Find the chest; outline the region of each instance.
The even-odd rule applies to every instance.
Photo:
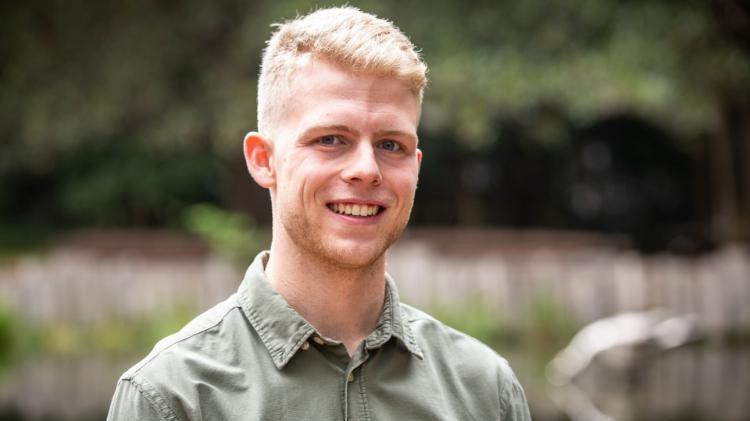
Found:
[[[232,381],[197,388],[194,409],[183,411],[187,420],[284,420],[317,419],[349,421],[364,420],[464,420],[497,418],[497,394],[493,395],[492,386],[478,384],[466,373],[448,372],[395,348],[380,349],[362,361],[352,360],[345,364],[335,359],[327,358],[323,351],[312,349],[297,356],[282,370],[271,367],[248,372]]]

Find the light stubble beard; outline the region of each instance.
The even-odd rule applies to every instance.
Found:
[[[275,217],[279,217],[280,227],[299,252],[318,260],[333,270],[344,271],[359,271],[363,272],[372,269],[382,259],[389,248],[402,234],[408,222],[411,211],[411,205],[404,219],[374,246],[363,246],[372,249],[366,256],[358,257],[366,250],[343,250],[343,246],[337,246],[328,241],[325,233],[318,228],[313,227],[311,221],[305,216],[280,210]]]

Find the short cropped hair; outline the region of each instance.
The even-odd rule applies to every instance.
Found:
[[[353,71],[404,80],[421,102],[426,81],[427,68],[412,42],[391,22],[361,11],[355,7],[347,6],[318,10],[285,23],[272,25],[277,29],[268,42],[263,54],[258,86],[258,128],[261,133],[271,135],[272,123],[278,116],[283,102],[288,100],[286,90],[295,74],[300,58],[306,55],[326,60]]]

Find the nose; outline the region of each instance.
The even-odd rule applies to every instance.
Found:
[[[353,149],[344,169],[340,176],[348,183],[379,184],[382,180],[382,176],[375,152],[373,146],[368,142],[361,142]]]

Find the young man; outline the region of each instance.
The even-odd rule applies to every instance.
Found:
[[[426,69],[410,41],[390,23],[350,7],[320,10],[279,26],[264,53],[258,93],[258,132],[249,133],[243,143],[248,170],[257,183],[270,190],[273,218],[271,249],[255,258],[236,294],[191,322],[179,332],[159,342],[151,354],[121,377],[110,409],[109,420],[489,420],[529,420],[525,395],[506,361],[484,345],[399,302],[395,285],[385,272],[385,252],[406,226],[412,207],[421,158],[416,139]]]

